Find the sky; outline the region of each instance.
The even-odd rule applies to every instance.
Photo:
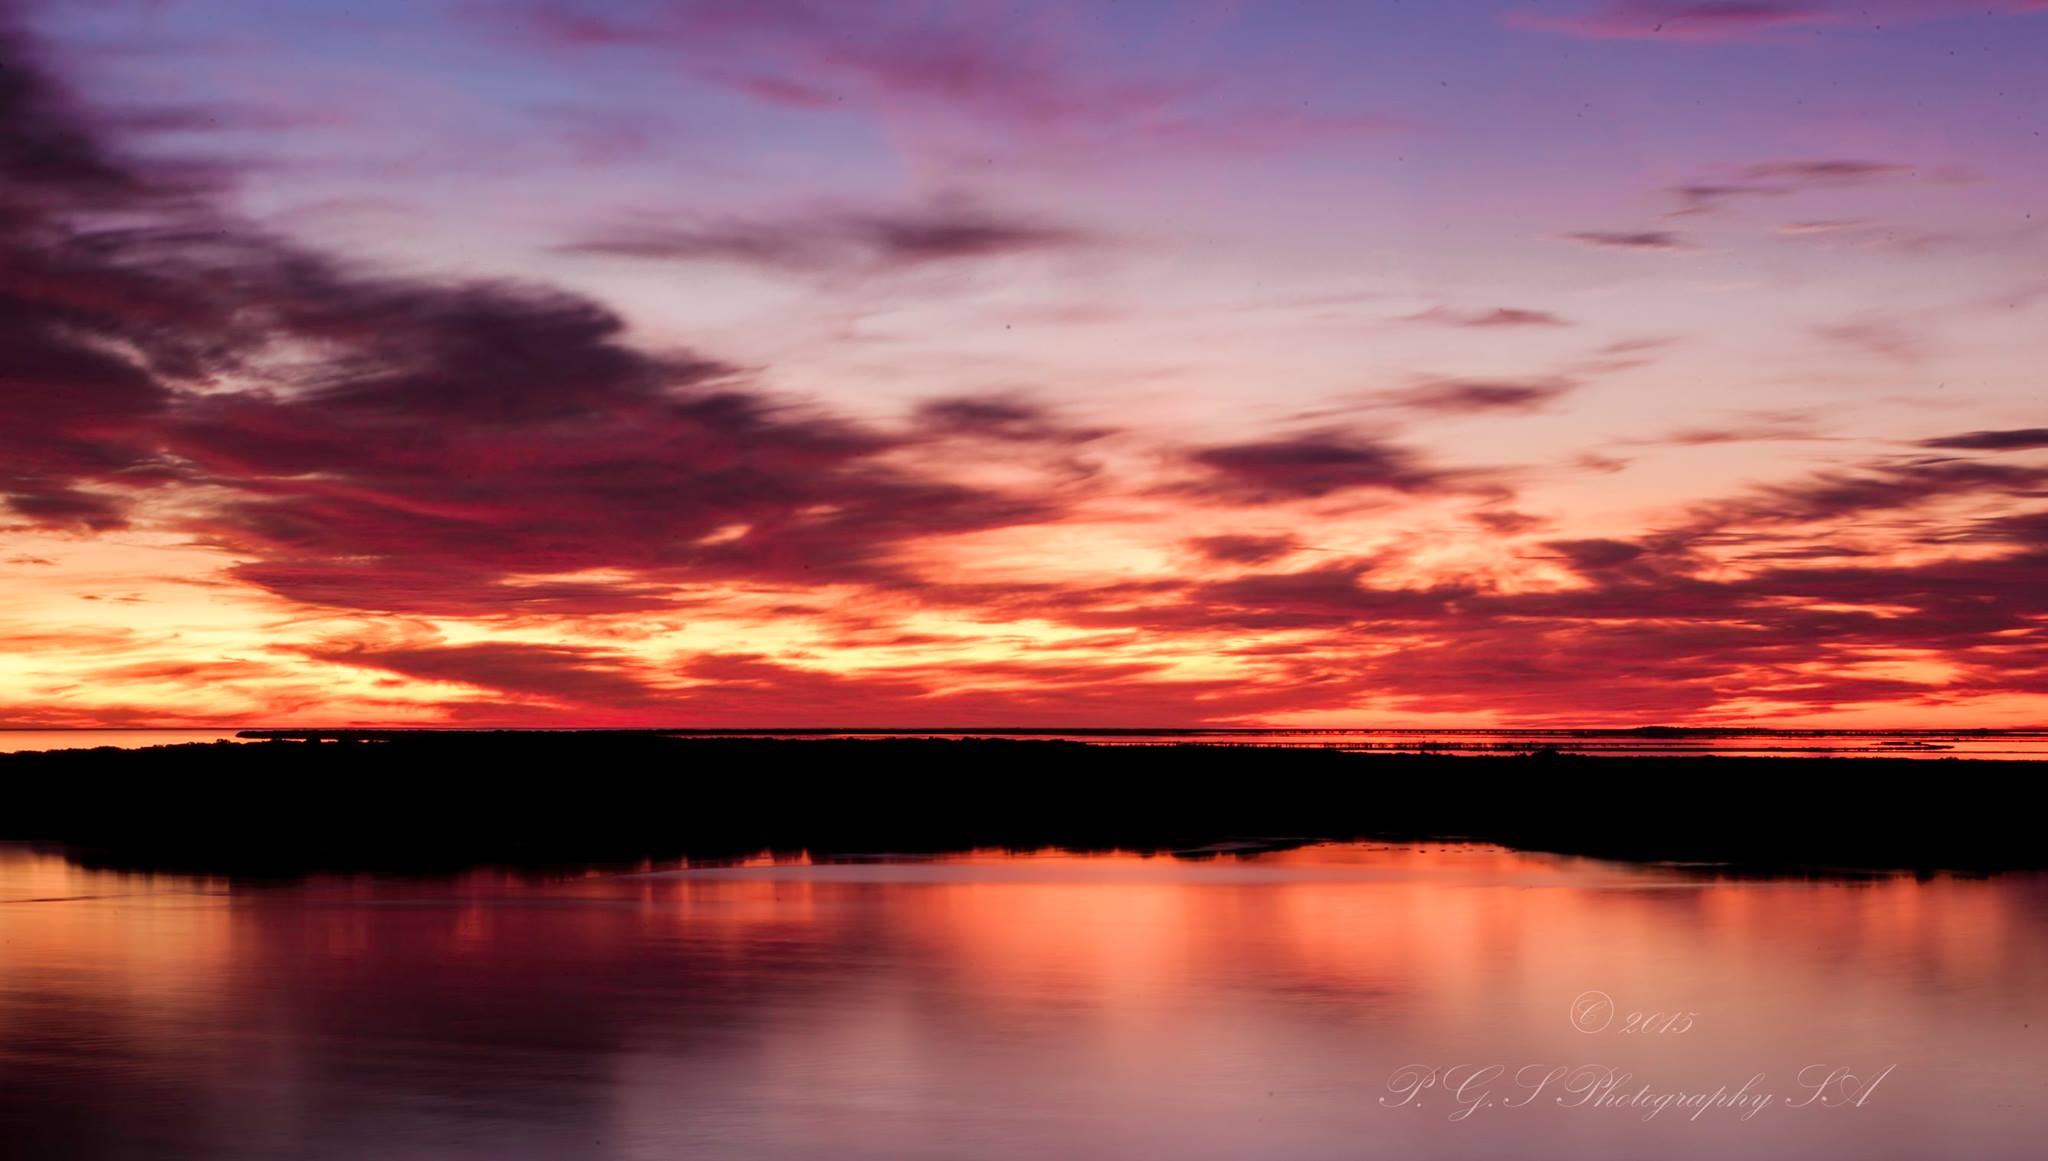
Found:
[[[1739,725],[1962,728],[2048,724],[2048,3],[2036,0],[1005,3],[478,0],[0,0],[0,725],[1229,726]]]

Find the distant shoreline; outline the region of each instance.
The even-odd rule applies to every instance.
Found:
[[[1576,752],[1672,756],[1695,754],[1774,756],[1944,756],[2005,761],[2048,760],[2048,729],[2001,727],[1958,729],[1834,729],[1749,726],[1556,726],[1523,728],[1325,727],[974,727],[942,726],[666,727],[573,727],[484,728],[469,726],[243,727],[227,731],[167,727],[125,730],[0,728],[0,753],[110,745],[129,749],[183,741],[210,742],[215,740],[390,741],[416,737],[571,737],[588,744],[635,738],[708,739],[1053,739],[1114,745],[1187,743],[1221,747],[1325,748],[1402,753],[1518,754],[1545,748]]]
[[[646,733],[407,733],[378,740],[221,742],[156,747],[0,754],[0,779],[8,798],[0,838],[57,840],[81,858],[112,865],[264,874],[748,855],[762,851],[950,851],[991,847],[1183,851],[1250,839],[1464,838],[1531,850],[1769,869],[1836,868],[1985,871],[2048,866],[2048,845],[2011,795],[2048,773],[2048,762],[1946,759],[1543,755],[1480,761],[1433,755],[1197,745],[1110,745],[1040,740],[686,738]]]

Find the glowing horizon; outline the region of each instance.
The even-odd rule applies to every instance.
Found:
[[[0,4],[0,727],[452,725],[982,727],[1727,725],[1968,728],[2048,724],[2047,94],[2048,6],[2026,0],[1710,5],[1647,0],[1234,8],[1196,4],[885,5],[375,1],[340,12],[243,0]]]

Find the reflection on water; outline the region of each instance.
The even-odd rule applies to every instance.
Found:
[[[1710,1158],[2037,1158],[2048,1135],[2048,878],[1731,881],[1487,848],[1325,846],[1214,862],[1066,855],[717,868],[545,879],[493,873],[438,880],[333,879],[283,887],[83,870],[47,853],[0,846],[0,1138],[19,1157],[448,1158]],[[1522,1105],[1509,1078],[1467,1116],[1441,1087],[1401,1097],[1388,1083],[1406,1065],[1607,1065],[1633,1074],[1611,1102],[1559,1106],[1553,1089]],[[1735,1091],[1756,1073],[1777,1102],[1744,1120],[1739,1106],[1646,1114],[1619,1096]],[[1888,1075],[1860,1106],[1830,1094],[1807,1105],[1796,1074],[1812,1065]],[[1613,997],[1613,1022],[1593,1033],[1572,1026],[1573,999],[1593,989]],[[1684,1032],[1625,1032],[1630,1013],[1692,1014]]]

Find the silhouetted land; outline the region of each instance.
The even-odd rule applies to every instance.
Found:
[[[603,862],[804,850],[821,855],[1049,846],[1185,851],[1232,840],[1463,838],[1617,858],[1732,863],[1752,868],[1940,868],[1981,871],[2048,865],[2033,808],[2048,763],[1938,760],[1543,755],[1487,758],[1173,745],[1102,746],[1070,741],[708,738],[629,733],[394,732],[336,739],[0,754],[0,837],[62,841],[79,858],[110,865],[259,873],[338,869],[437,869],[484,863]]]

